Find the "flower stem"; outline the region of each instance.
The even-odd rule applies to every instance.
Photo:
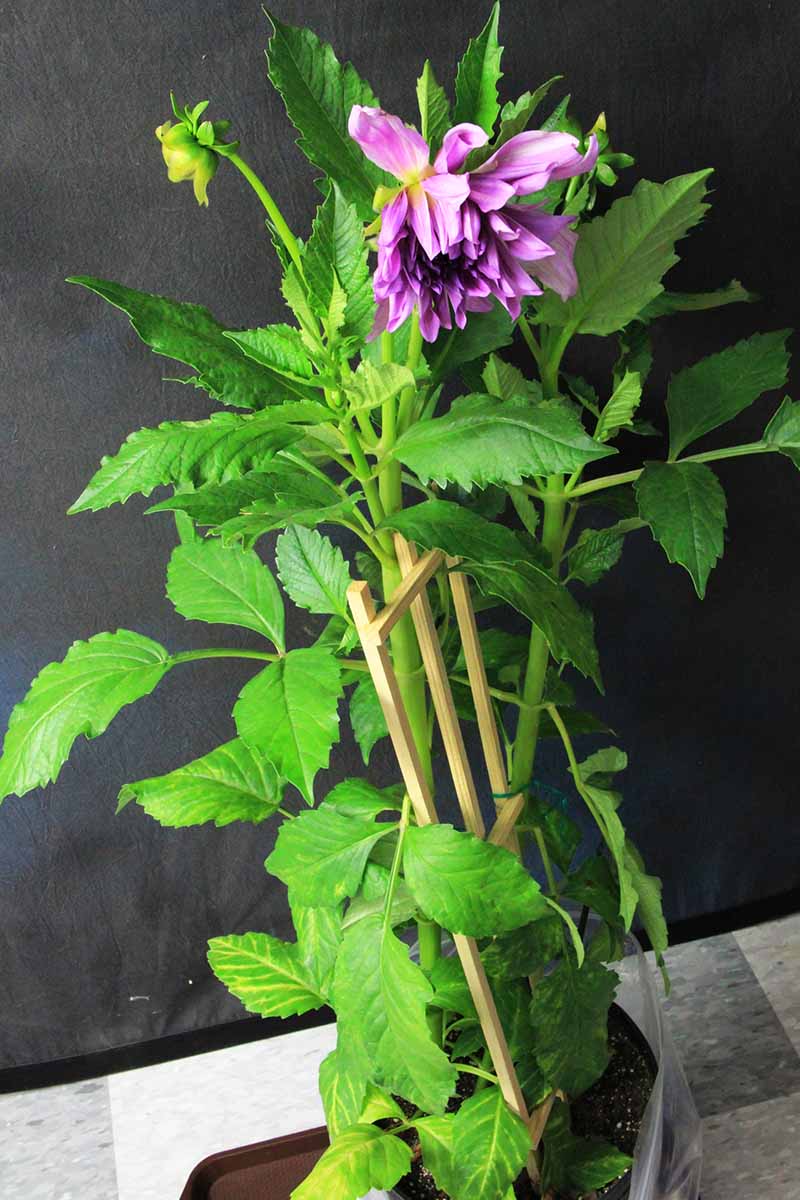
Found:
[[[256,193],[267,213],[278,235],[285,246],[302,278],[303,274],[302,260],[299,245],[282,214],[268,190],[256,174],[238,154],[234,153],[226,156],[245,178]]]
[[[419,365],[422,348],[422,338],[419,311],[415,308],[412,314],[406,365],[410,370],[415,371]],[[410,423],[411,414],[416,392],[416,385],[410,386],[405,389],[400,398],[397,423],[399,432],[403,433]]]

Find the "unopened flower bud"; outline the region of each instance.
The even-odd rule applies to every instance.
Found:
[[[168,121],[158,127],[155,132],[161,144],[163,157],[168,169],[168,179],[172,182],[192,181],[196,200],[202,206],[208,206],[207,187],[217,171],[220,156],[226,157],[235,152],[239,143],[227,143],[220,140],[231,124],[227,121],[213,122],[199,120],[210,102],[204,101],[192,107],[179,108],[171,94],[173,112],[178,119],[176,124]]]
[[[217,170],[218,162],[217,157],[211,149],[200,144],[188,128],[184,124],[173,125],[169,122],[156,128],[156,135],[161,143],[163,157],[168,169],[168,179],[172,182],[192,180],[196,199],[199,205],[208,206],[207,187]]]

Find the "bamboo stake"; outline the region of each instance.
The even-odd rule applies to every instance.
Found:
[[[508,780],[488,684],[467,577],[463,573],[450,570],[449,579],[479,726],[479,730],[491,786],[496,797],[508,792]],[[489,842],[507,847],[521,858],[521,847],[514,827],[524,804],[524,792],[511,797],[504,797],[504,802],[496,803],[498,817],[489,835]],[[550,1096],[534,1109],[529,1122],[532,1145],[534,1149],[538,1147],[553,1105],[554,1097]],[[447,559],[448,566],[456,565],[457,560]],[[536,981],[529,979],[532,991]]]
[[[480,736],[498,818],[488,838],[495,844],[505,845],[519,857],[522,851],[514,827],[524,802],[524,795],[520,793],[512,798],[507,796],[508,780],[486,674],[467,578],[462,572],[449,571],[449,580],[477,717]]]
[[[364,581],[355,581],[348,588],[347,595],[348,601],[385,718],[390,736],[418,824],[423,825],[439,822],[435,807],[414,740],[387,646],[382,640],[375,640],[369,632],[375,621],[376,612],[369,585]]]
[[[423,592],[426,584],[442,563],[443,557],[442,552],[434,550],[427,553],[422,559],[414,560],[413,569],[408,572],[403,572],[404,577],[393,595],[391,600],[371,622],[365,630],[366,637],[373,640],[384,641],[397,623],[408,609],[414,599]]]
[[[466,828],[477,836],[483,838],[486,832],[469,763],[446,669],[427,593],[424,587],[418,590],[411,604],[411,612],[437,718],[457,797]],[[415,546],[396,534],[395,549],[399,566],[405,577],[409,578],[417,563],[417,554]]]
[[[375,607],[367,582],[357,580],[348,589],[348,600],[385,717],[404,781],[413,805],[418,824],[424,825],[438,822],[438,818],[433,800],[424,775],[387,647],[384,642],[374,639]],[[527,1123],[529,1116],[491,990],[475,939],[455,934],[454,940],[487,1043],[502,1094],[510,1108]]]

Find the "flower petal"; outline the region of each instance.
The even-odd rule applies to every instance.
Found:
[[[590,170],[597,158],[599,146],[593,134],[586,152],[582,156],[578,150],[578,140],[570,134],[553,131],[533,130],[520,133],[501,146],[474,174],[495,176],[513,185],[516,195],[526,195],[542,189],[551,180],[565,179]]]
[[[441,147],[436,156],[434,165],[437,172],[450,172],[457,171],[463,164],[471,150],[485,145],[488,140],[488,134],[480,127],[470,123],[461,123],[451,128],[444,136]]]
[[[381,227],[378,239],[379,245],[389,248],[401,235],[405,226],[408,209],[408,202],[405,190],[403,190],[381,209]]]
[[[428,205],[438,246],[440,252],[444,252],[459,239],[461,228],[459,209],[470,193],[468,176],[461,176],[445,174],[434,174],[421,181],[421,186],[428,198]]]
[[[563,229],[556,236],[551,243],[555,252],[552,256],[539,260],[531,268],[541,283],[555,291],[564,302],[576,294],[578,287],[578,280],[573,261],[577,234],[569,229]]]
[[[515,195],[515,187],[496,176],[483,176],[475,174],[469,176],[470,182],[470,199],[484,212],[500,209]]]
[[[435,234],[427,192],[418,184],[407,189],[409,208],[408,220],[419,242],[429,259],[433,259],[439,251],[439,239]]]
[[[599,146],[594,133],[590,139],[589,145],[586,151],[582,156],[576,151],[572,158],[564,162],[552,172],[551,179],[556,180],[566,179],[587,172],[593,168],[599,155]]]
[[[418,131],[404,123],[401,119],[378,108],[354,105],[350,113],[348,128],[351,137],[356,141],[367,158],[402,181],[417,179],[422,171],[429,166],[429,147]]]

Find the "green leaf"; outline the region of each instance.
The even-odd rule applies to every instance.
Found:
[[[327,1001],[330,996],[336,959],[343,937],[343,919],[341,907],[321,906],[305,906],[299,902],[296,893],[290,890],[289,897],[293,921],[297,935],[297,957],[305,967],[317,990]]]
[[[340,1133],[321,1157],[305,1180],[291,1192],[291,1200],[358,1200],[373,1189],[391,1189],[410,1168],[412,1151],[410,1146],[399,1138],[381,1130],[373,1125],[357,1124]]]
[[[703,599],[710,571],[723,553],[726,521],[726,501],[724,492],[714,472],[704,464],[686,461],[671,463],[648,462],[635,486],[640,515],[650,527],[654,537],[663,547],[670,562],[676,562],[685,567],[691,576],[698,596]]]
[[[267,934],[250,932],[242,935],[231,935],[210,939],[208,958],[212,971],[248,1011],[263,1016],[281,1016],[298,1015],[323,1006],[326,1000],[318,991],[314,980],[300,956],[296,944],[284,942]]]
[[[526,662],[529,645],[529,639],[523,636],[510,633],[504,630],[490,628],[479,631],[478,635],[485,668],[489,674],[499,672],[501,675]],[[457,672],[464,672],[466,668],[466,660],[463,646],[461,646],[453,669]]]
[[[275,324],[270,326],[239,332],[228,332],[224,335],[235,343],[248,358],[281,374],[312,380],[314,372],[300,330],[285,324]]]
[[[467,168],[473,170],[488,158],[501,146],[509,140],[526,129],[534,113],[554,83],[561,79],[561,76],[555,76],[538,87],[534,92],[526,91],[515,101],[509,101],[504,104],[500,114],[500,126],[497,136],[489,146],[479,148],[470,154]]]
[[[695,293],[663,292],[652,300],[637,316],[638,321],[648,323],[660,317],[686,311],[702,311],[740,302],[751,303],[760,299],[757,295],[746,290],[740,281],[734,279],[722,288],[706,293]]]
[[[115,632],[100,633],[85,641],[74,641],[63,661],[50,663],[38,673],[24,699],[12,710],[0,760],[0,801],[12,793],[21,796],[33,789],[55,781],[78,735],[94,738],[104,732],[111,721],[123,707],[150,693],[172,664],[167,651],[151,639],[121,628]]]
[[[619,356],[612,370],[615,382],[622,378],[626,371],[637,372],[643,386],[647,380],[652,367],[653,355],[650,332],[646,325],[635,323],[618,333]],[[637,426],[643,424],[640,420],[634,423],[631,431],[636,432]]]
[[[344,920],[345,928],[367,917],[378,915],[383,916],[388,888],[390,871],[372,860],[367,862],[361,888],[348,907]],[[390,914],[390,922],[393,927],[405,924],[418,914],[416,901],[403,880],[399,879],[396,884]],[[390,847],[392,839],[388,839],[385,843],[378,843],[379,850],[382,846]]]
[[[356,208],[346,200],[334,182],[313,221],[312,233],[304,252],[304,269],[311,302],[318,316],[327,320],[335,299],[335,282],[343,289],[346,299],[343,322],[339,329],[340,336],[365,339],[373,325],[375,306],[363,226]],[[361,154],[355,142],[350,143]]]
[[[499,3],[495,1],[489,19],[480,34],[469,42],[468,48],[458,65],[455,86],[455,98],[454,123],[469,122],[477,124],[491,135],[499,113],[497,86],[502,75],[500,68],[502,48],[498,43]]]
[[[342,816],[364,819],[373,819],[387,811],[399,811],[402,805],[402,787],[397,785],[380,790],[366,780],[357,778],[348,778],[340,782],[327,794],[322,803],[324,807],[333,809]]]
[[[213,530],[227,543],[241,540],[250,545],[267,532],[292,525],[314,528],[323,523],[344,523],[351,517],[362,493],[345,494],[331,482],[309,473],[299,466],[289,462],[276,464],[260,477],[261,497],[239,504],[242,489],[234,488],[224,494],[221,488],[211,499],[213,512],[229,503],[228,514]],[[231,513],[232,506],[237,505],[238,516]]]
[[[448,930],[474,937],[485,937],[514,929],[545,914],[546,908],[539,886],[526,872],[516,857],[504,848],[482,840],[470,833],[455,830],[451,825],[440,824],[407,829],[403,862],[406,881],[424,912]]]
[[[527,798],[520,823],[536,825],[540,828],[548,851],[558,867],[563,871],[567,871],[582,840],[582,833],[578,827],[565,812],[536,794],[536,783]],[[561,712],[562,719],[566,725],[569,713]]]
[[[390,866],[382,866],[371,858],[367,863],[359,891],[350,902],[344,917],[344,925],[345,929],[366,917],[383,916],[386,905],[386,893],[389,892]],[[391,926],[403,925],[416,915],[416,901],[402,878],[398,879],[395,886],[390,916]],[[392,850],[397,845],[396,834],[375,846],[373,854]]]
[[[558,402],[530,403],[519,397],[507,402],[493,396],[471,395],[457,399],[447,414],[412,426],[397,440],[394,455],[417,474],[423,482],[454,482],[467,489],[492,483],[519,484],[527,477],[571,472],[615,452],[614,448],[602,446],[587,435],[577,417]]]
[[[281,292],[286,303],[292,312],[301,328],[303,344],[314,360],[323,347],[319,323],[308,295],[305,281],[295,264],[290,261],[284,268],[284,274],[281,285]],[[329,410],[329,417],[333,415]]]
[[[319,1087],[324,1109],[326,1122],[332,1141],[349,1127],[357,1123],[363,1109],[367,1086],[364,1078],[357,1078],[341,1068],[338,1051],[334,1050],[326,1056],[319,1067]]]
[[[165,827],[178,828],[203,824],[212,820],[218,828],[236,821],[260,822],[274,813],[281,801],[281,782],[275,769],[269,761],[253,752],[239,739],[234,739],[207,754],[165,775],[145,779],[124,785],[119,794],[118,811],[133,799],[152,817]]]
[[[457,1195],[472,1200],[495,1200],[505,1194],[524,1167],[530,1148],[530,1135],[526,1125],[506,1104],[499,1087],[491,1085],[465,1101],[456,1114],[453,1124],[453,1150],[458,1186]]]
[[[573,872],[568,876],[563,889],[563,896],[579,904],[587,906],[599,915],[612,927],[620,927],[620,891],[618,882],[607,859],[598,854],[587,859]]]
[[[386,721],[371,676],[366,674],[359,681],[351,693],[349,710],[352,729],[362,754],[363,762],[368,765],[372,749],[377,742],[388,735]]]
[[[577,295],[563,303],[553,291],[548,292],[538,309],[540,319],[549,325],[564,325],[573,331],[605,335],[623,328],[663,290],[662,277],[678,260],[673,245],[701,220],[708,206],[703,202],[710,170],[704,170],[659,184],[642,180],[630,195],[617,200],[606,214],[582,225],[575,256],[575,266],[580,283]]]
[[[606,747],[594,752],[579,764],[579,771],[584,782],[606,786],[605,779],[626,769],[628,765],[628,755],[617,747]]]
[[[431,366],[432,383],[437,383],[448,377],[459,367],[472,362],[486,354],[511,344],[513,336],[513,323],[506,309],[496,302],[492,309],[485,313],[471,314],[465,328],[442,333],[426,355]]]
[[[438,1187],[452,1198],[458,1197],[458,1181],[453,1153],[453,1133],[454,1113],[443,1116],[429,1116],[416,1121],[415,1127],[420,1143],[423,1165],[433,1176]]]
[[[291,525],[278,539],[276,545],[276,559],[279,576],[287,593],[296,605],[314,613],[348,616],[346,593],[351,580],[348,567],[340,549],[318,531]]]
[[[405,1121],[405,1115],[403,1111],[393,1098],[386,1092],[372,1084],[368,1084],[365,1103],[359,1118],[359,1122],[365,1124],[375,1123],[379,1120],[394,1119]]]
[[[429,145],[432,159],[436,154],[445,134],[452,124],[449,99],[441,86],[437,81],[430,60],[426,60],[422,74],[417,81],[416,90],[419,110],[422,135]]]
[[[571,1132],[568,1105],[557,1099],[548,1119],[544,1134],[543,1186],[546,1190],[583,1195],[594,1192],[622,1175],[631,1167],[633,1160],[614,1146],[599,1139],[578,1137]]]
[[[460,558],[459,569],[474,577],[484,595],[497,597],[518,610],[542,631],[556,660],[571,662],[602,689],[591,615],[580,608],[566,588],[535,563],[519,561],[521,543],[512,532],[451,502],[436,500],[416,505],[386,519],[383,525],[397,530],[426,549],[438,548],[448,555]]]
[[[465,560],[460,569],[474,577],[484,595],[495,596],[509,604],[528,618],[543,633],[554,656],[560,662],[570,662],[583,674],[594,681],[599,690],[603,691],[591,614],[579,607],[565,587],[554,580],[555,589],[548,586],[546,573],[532,563],[494,564],[486,568]],[[592,717],[592,728],[598,728]]]
[[[373,1081],[431,1113],[442,1112],[456,1085],[456,1070],[431,1036],[425,1013],[432,996],[432,989],[421,969],[410,960],[407,947],[390,931],[384,931],[382,916],[376,915],[362,920],[347,930],[337,962],[334,986],[334,995],[339,1024],[339,1043],[344,1059],[356,1068],[366,1063]]]
[[[170,511],[186,513],[198,526],[220,526],[229,520],[240,515],[242,509],[255,501],[275,498],[275,478],[263,472],[255,471],[219,484],[207,484],[193,491],[180,491],[145,510],[147,514]]]
[[[584,783],[583,788],[584,797],[589,804],[616,866],[619,889],[619,912],[626,930],[630,928],[638,899],[625,858],[625,832],[616,810],[619,800],[616,794],[604,788]]]
[[[375,843],[393,830],[394,825],[344,816],[331,807],[324,805],[318,809],[303,813],[282,825],[273,851],[265,862],[266,869],[289,886],[296,901],[304,906],[335,906],[356,893],[359,888],[367,859]]]
[[[637,914],[649,938],[667,984],[668,980],[663,965],[663,956],[669,945],[668,930],[662,907],[662,884],[659,878],[646,873],[642,857],[637,848],[630,840],[626,838],[625,853],[625,862],[638,897]]]
[[[488,394],[508,401],[516,397],[523,397],[535,401],[542,401],[542,389],[537,380],[527,380],[519,369],[496,354],[491,354],[482,373],[482,378]]]
[[[76,502],[68,510],[70,514],[88,510],[96,511],[118,502],[123,503],[134,494],[149,496],[156,487],[167,484],[197,487],[207,483],[220,483],[267,464],[276,453],[303,438],[303,429],[276,421],[277,409],[264,414],[244,415],[229,413],[219,413],[206,420],[185,422],[166,422],[155,428],[145,428],[130,434],[116,455],[103,457],[100,467]]]
[[[280,661],[270,665],[247,683],[240,693],[233,712],[239,734],[246,743],[270,759],[280,774],[300,790],[309,804],[313,803],[313,782],[317,771],[328,764],[330,750],[338,736],[338,702],[342,693],[339,664],[334,656],[323,648],[308,647],[289,651]]]
[[[368,411],[398,397],[405,388],[415,386],[414,374],[409,368],[395,363],[374,364],[368,359],[361,362],[346,386],[351,412]]]
[[[215,400],[238,407],[257,409],[314,394],[247,358],[225,335],[225,327],[215,320],[206,308],[137,291],[114,282],[83,276],[74,276],[66,281],[83,285],[127,314],[136,333],[156,353],[186,364],[198,372],[197,381]]]
[[[282,652],[284,648],[284,608],[278,587],[271,572],[254,551],[235,546],[226,548],[219,541],[199,540],[177,546],[171,555],[167,572],[167,595],[179,613],[187,619],[234,625],[253,630],[268,639]]]
[[[581,1094],[603,1073],[609,1061],[607,1038],[608,1013],[619,981],[617,975],[601,965],[585,961],[579,969],[569,955],[548,975],[538,982],[532,994],[530,1012],[537,1060],[551,1087],[573,1094]]]
[[[435,1007],[463,1016],[477,1017],[474,1002],[459,958],[455,955],[447,957],[440,957],[435,961],[429,977],[434,990],[434,994],[430,1003]]]
[[[561,917],[551,914],[494,940],[482,953],[482,959],[488,975],[501,980],[525,978],[548,964],[562,952],[563,946]]]
[[[755,401],[763,392],[782,387],[786,382],[789,358],[785,343],[792,330],[785,329],[764,334],[756,334],[716,354],[707,357],[674,375],[670,381],[667,405],[670,428],[670,459],[676,458],[689,444],[733,418]]]
[[[288,26],[269,13],[274,29],[268,48],[269,78],[284,100],[288,116],[300,134],[298,144],[306,157],[330,179],[335,180],[346,199],[355,205],[361,218],[371,221],[373,196],[377,187],[386,182],[386,176],[367,159],[347,131],[348,120],[353,104],[381,107],[370,86],[360,78],[352,65],[339,63],[331,46],[320,41],[310,29]]]
[[[524,544],[516,534],[502,525],[488,520],[471,510],[452,501],[430,500],[410,507],[385,519],[384,526],[402,532],[409,540],[416,541],[426,549],[439,548],[447,554],[483,564],[513,564],[526,560],[528,556]]]
[[[764,435],[764,442],[789,457],[798,468],[800,468],[800,403],[791,401],[790,397],[785,397],[780,407],[767,425]]]
[[[605,442],[614,437],[622,429],[631,427],[634,414],[641,401],[642,387],[640,376],[636,372],[626,371],[601,413],[594,434],[595,441]]]
[[[637,518],[631,518],[619,522],[614,525],[600,530],[590,529],[583,530],[568,556],[569,580],[577,580],[589,586],[595,584],[605,574],[616,565],[621,556],[626,534],[644,526],[644,522]]]

